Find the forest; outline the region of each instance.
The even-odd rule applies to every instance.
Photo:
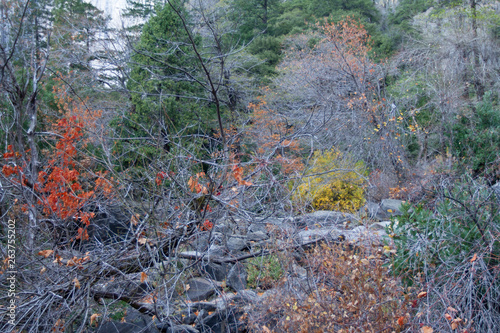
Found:
[[[284,332],[422,332],[497,333],[500,321],[500,2],[489,0],[128,0],[118,28],[103,11],[83,0],[1,0],[0,13],[0,332],[33,333]]]

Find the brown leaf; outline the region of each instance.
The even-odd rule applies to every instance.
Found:
[[[419,299],[427,296],[427,292],[423,291],[424,292],[420,292],[417,297]]]
[[[398,318],[397,322],[399,326],[403,327],[405,323],[406,319],[405,321],[405,317],[402,316]]]
[[[144,245],[148,240],[147,238],[143,237],[142,237],[138,239],[138,243],[141,245]]]
[[[452,320],[452,318],[450,314],[446,313],[445,316],[446,319],[450,321]]]
[[[95,313],[90,316],[90,323],[91,327],[94,323],[97,325],[98,319],[99,316],[100,318],[100,314]]]
[[[44,251],[39,251],[38,254],[39,255],[43,256],[45,258],[49,257],[54,251],[52,250],[42,250]]]
[[[470,262],[473,262],[477,260],[477,255],[476,252],[470,260]]]
[[[451,307],[448,307],[447,310],[453,312],[457,312],[459,311]]]
[[[432,328],[427,326],[423,326],[421,329],[421,333],[432,333],[434,332]]]
[[[80,284],[79,280],[75,277],[72,281],[76,288],[79,289],[80,289]]]
[[[141,272],[141,277],[140,282],[143,283],[147,278],[148,277],[146,273],[145,272]]]
[[[454,321],[454,322],[451,323],[451,327],[453,331],[454,330],[458,328],[458,323]]]

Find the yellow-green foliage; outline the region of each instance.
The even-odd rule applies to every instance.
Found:
[[[303,207],[311,207],[315,210],[332,210],[348,212],[354,212],[361,208],[365,203],[364,192],[364,185],[365,181],[363,176],[366,172],[365,165],[361,162],[354,163],[351,158],[334,149],[322,152],[316,151],[311,160],[310,166],[298,187],[294,197],[295,203]]]

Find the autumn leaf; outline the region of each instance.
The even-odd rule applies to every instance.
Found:
[[[186,284],[185,289],[185,291],[188,291],[190,289],[190,285],[188,284]]]
[[[95,313],[90,316],[90,325],[96,324],[97,326],[98,318],[99,316],[100,318],[100,314]]]
[[[427,326],[425,326],[421,328],[421,333],[432,333],[434,332],[432,328]]]
[[[470,260],[470,262],[473,262],[477,260],[477,255],[476,252]]]
[[[148,277],[146,273],[145,272],[141,272],[141,277],[140,282],[143,283],[147,278]]]
[[[77,289],[80,289],[81,286],[79,280],[75,277],[72,281],[74,285]]]
[[[44,251],[39,251],[38,254],[39,255],[43,256],[45,258],[49,257],[54,251],[52,250],[42,250]]]
[[[419,299],[427,296],[427,292],[423,291],[424,292],[420,292],[417,297]]]
[[[405,323],[406,319],[405,321],[406,318],[402,316],[398,318],[397,322],[399,326],[403,327]]]
[[[145,244],[148,240],[147,238],[143,237],[142,237],[138,239],[138,243],[141,245],[145,245]]]
[[[452,320],[452,318],[450,314],[446,313],[445,316],[446,319],[450,321]]]

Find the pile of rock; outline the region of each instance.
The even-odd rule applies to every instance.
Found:
[[[247,289],[247,272],[244,263],[246,259],[288,249],[300,256],[301,251],[322,242],[347,242],[354,245],[382,246],[386,228],[390,218],[401,214],[400,208],[402,202],[398,200],[383,200],[381,204],[369,203],[364,209],[365,217],[360,220],[356,215],[332,211],[319,211],[292,218],[263,218],[252,221],[226,220],[217,221],[212,231],[201,233],[191,242],[192,250],[178,253],[176,259],[196,268],[199,276],[188,278],[183,282],[182,291],[164,290],[155,287],[154,283],[143,282],[139,272],[132,276],[125,276],[122,282],[115,280],[99,287],[103,290],[120,290],[130,293],[127,297],[137,297],[136,310],[129,308],[123,322],[109,321],[101,323],[97,333],[129,332],[242,332],[246,330],[247,324],[244,318],[254,305],[259,305],[278,291],[270,289],[263,293],[256,290]],[[297,263],[287,274],[287,288],[296,288],[296,294],[308,295],[307,271]],[[158,263],[147,272],[149,281],[156,281],[169,263]],[[165,319],[161,322],[150,317],[156,303],[161,304]],[[151,294],[158,295],[158,302],[141,301],[140,297]],[[166,297],[162,304],[161,297]],[[131,286],[130,281],[135,281]]]

